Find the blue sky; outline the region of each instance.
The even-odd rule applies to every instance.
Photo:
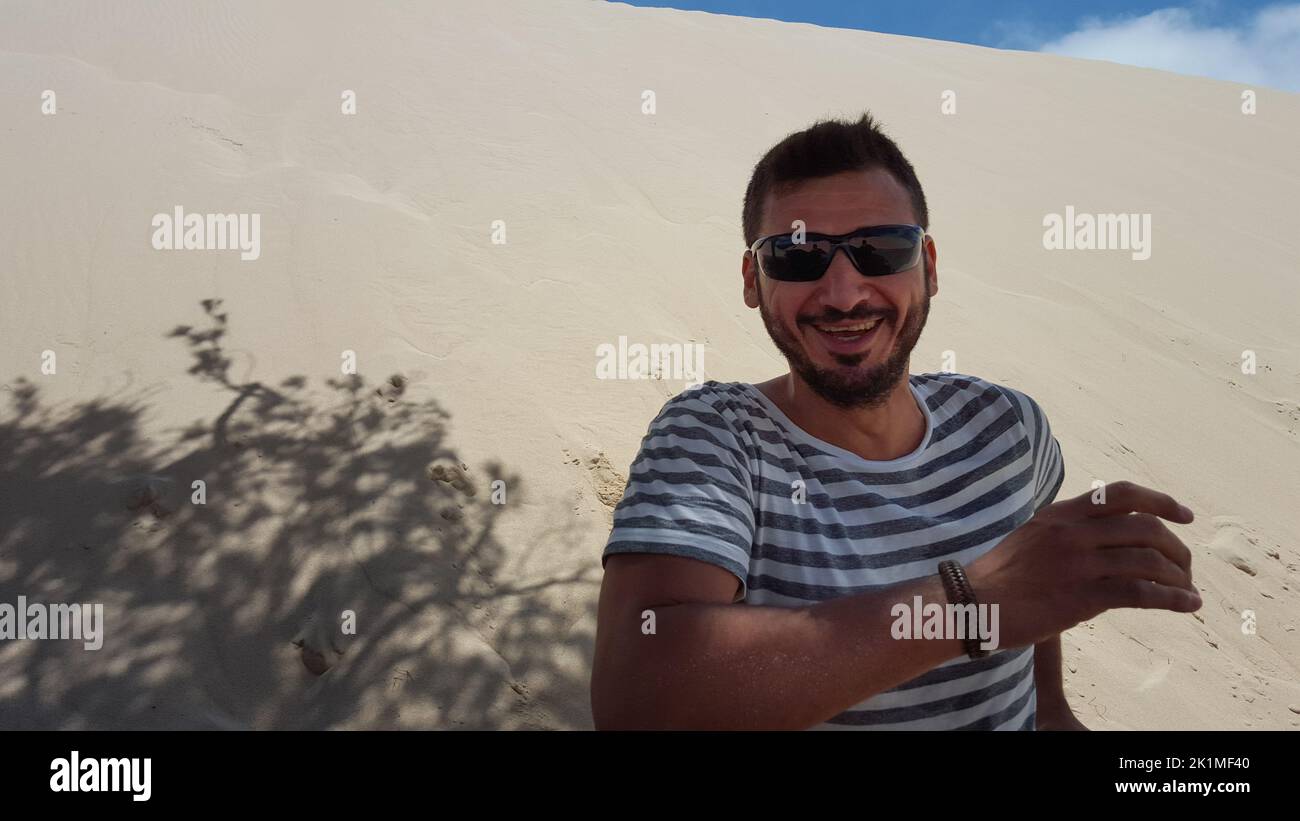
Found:
[[[1300,2],[1280,3],[1191,0],[1181,3],[1154,3],[1125,0],[1094,0],[1085,4],[1063,0],[898,0],[883,2],[873,0],[619,0],[631,5],[667,7],[776,19],[964,42],[986,46],[1048,52],[1136,65],[1300,92]]]

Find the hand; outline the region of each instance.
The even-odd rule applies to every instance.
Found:
[[[1192,583],[1190,550],[1160,520],[1189,524],[1194,514],[1167,495],[1123,480],[1104,487],[1106,504],[1093,504],[1091,492],[1048,506],[965,569],[979,604],[998,604],[1002,646],[1009,648],[1035,644],[1108,610],[1127,607],[1193,612],[1201,607],[1201,598]]]

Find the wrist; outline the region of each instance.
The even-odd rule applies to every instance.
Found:
[[[981,628],[976,629],[977,619],[976,613],[983,614],[977,597],[964,567],[956,560],[945,560],[938,563],[938,574],[942,583],[948,604],[963,614],[959,634],[965,636],[962,642],[963,651],[970,659],[978,659],[989,655],[989,651],[983,642],[980,633],[983,623],[982,618],[978,619]]]
[[[976,595],[981,601],[993,603],[994,599],[990,598],[991,586],[988,574],[986,558],[988,553],[974,560],[964,567],[967,579]]]
[[[917,592],[922,598],[923,606],[927,606],[932,603],[943,609],[949,601],[941,575],[937,572],[923,579],[921,588]],[[942,640],[935,642],[926,642],[943,647],[941,663],[966,657],[967,653],[964,641],[954,636],[945,635]]]

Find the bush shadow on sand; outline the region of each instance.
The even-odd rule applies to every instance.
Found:
[[[587,691],[598,567],[516,583],[506,576],[526,557],[497,540],[497,522],[524,498],[523,480],[499,464],[470,467],[447,444],[449,416],[435,400],[411,401],[400,377],[369,387],[356,375],[332,379],[315,391],[299,376],[271,385],[235,381],[223,342],[229,321],[218,300],[203,301],[204,327],[178,326],[168,336],[187,345],[194,361],[188,376],[230,395],[221,413],[173,432],[165,443],[143,433],[146,399],[100,398],[67,407],[46,406],[36,385],[22,378],[8,386],[10,407],[0,415],[0,601],[104,603],[104,648],[90,652],[74,641],[0,641],[0,726],[7,729],[298,728],[521,728],[590,726]],[[551,540],[576,540],[571,517],[556,517],[561,524],[537,537],[529,552]],[[192,504],[194,479],[205,482],[206,504]],[[492,504],[494,480],[504,481],[507,504]],[[355,613],[356,635],[343,632],[343,613]]]

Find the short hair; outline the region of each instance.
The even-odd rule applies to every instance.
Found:
[[[882,168],[891,174],[908,193],[917,224],[928,230],[928,209],[923,191],[913,167],[893,140],[886,135],[867,111],[859,120],[823,119],[806,129],[787,136],[769,150],[754,168],[745,194],[742,217],[742,226],[746,247],[758,239],[764,204],[769,191],[786,189],[801,181],[845,172]]]

